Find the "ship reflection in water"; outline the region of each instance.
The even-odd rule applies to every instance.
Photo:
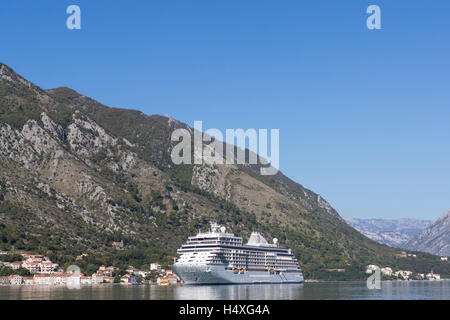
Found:
[[[0,286],[0,300],[30,300],[74,299],[91,300],[277,300],[354,299],[450,299],[450,281],[396,281],[392,282],[383,282],[381,290],[368,290],[365,282],[341,282],[290,284],[264,284],[242,285],[215,285],[193,286],[170,286],[162,287],[154,285],[129,286],[125,285],[109,285],[83,286],[79,289],[74,290],[63,286],[59,287],[49,286]]]

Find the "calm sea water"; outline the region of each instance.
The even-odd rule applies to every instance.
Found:
[[[117,285],[109,285],[83,286],[79,289],[69,289],[65,287],[25,286],[0,286],[0,300],[15,299],[75,299],[114,300],[118,299],[147,300],[170,300],[174,299],[195,300],[199,299],[212,300],[232,300],[236,299],[243,300],[299,300],[306,299],[310,300],[321,299],[443,299],[450,300],[450,281],[384,281],[381,290],[371,290],[367,289],[365,282],[330,282],[281,285],[232,285],[210,286],[179,286],[159,287],[155,285],[141,285],[137,286]]]

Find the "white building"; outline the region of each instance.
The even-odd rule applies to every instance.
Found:
[[[127,273],[132,274],[137,276],[138,274],[139,276],[140,270],[138,270],[138,269],[131,266],[126,270]]]
[[[33,278],[34,280],[34,284],[37,285],[52,285],[54,284],[53,277],[51,274],[35,274]]]
[[[39,271],[42,273],[50,273],[54,272],[58,265],[59,264],[54,264],[53,262],[49,261],[42,261],[40,265],[41,270]]]
[[[413,273],[413,272],[405,270],[400,270],[394,273],[394,275],[398,277],[403,278],[405,280],[409,279],[409,278]]]
[[[388,267],[383,267],[385,268],[381,268],[381,270],[380,270],[383,275],[388,276],[392,276],[393,271],[392,268]]]
[[[157,263],[151,263],[150,268],[151,271],[160,271],[161,269],[161,265],[160,265]]]
[[[13,275],[9,277],[10,283],[12,285],[22,285],[23,283],[23,278],[21,276],[17,275]]]
[[[426,276],[427,279],[430,280],[440,280],[440,274],[435,274],[431,272],[432,273],[428,273]]]
[[[103,283],[104,281],[105,276],[102,274],[98,273],[94,273],[91,278],[92,284],[96,284]]]
[[[15,261],[17,262],[13,262],[9,264],[9,267],[13,269],[14,270],[16,270],[22,267],[22,262],[20,261]]]
[[[92,277],[86,276],[82,276],[80,282],[83,285],[91,285],[92,283]]]
[[[441,257],[441,260],[444,261],[448,261],[448,257]]]

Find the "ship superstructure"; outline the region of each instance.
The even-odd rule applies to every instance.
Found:
[[[303,282],[303,276],[298,263],[290,249],[279,247],[275,238],[271,245],[257,232],[252,233],[247,243],[243,245],[243,239],[231,233],[227,233],[225,228],[213,223],[209,232],[203,233],[199,232],[196,236],[189,237],[187,242],[178,250],[180,256],[177,262],[173,265],[173,269],[186,284],[222,284],[245,283],[298,283]]]

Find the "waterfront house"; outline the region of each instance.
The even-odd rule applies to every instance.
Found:
[[[8,276],[0,276],[0,285],[8,285],[10,284],[10,280]]]
[[[137,283],[136,281],[136,277],[130,274],[125,274],[127,275],[122,276],[120,282],[126,284],[133,284]]]
[[[96,284],[103,283],[104,281],[105,276],[101,273],[97,273],[99,272],[92,274],[92,284]]]
[[[11,286],[12,285],[21,285],[23,284],[23,280],[22,276],[16,275],[11,275],[9,278]]]
[[[440,280],[440,274],[434,274],[432,271],[430,274],[429,272],[426,276],[427,279],[430,280]]]
[[[32,277],[23,277],[24,285],[34,285],[34,278]]]
[[[381,268],[381,273],[386,276],[392,276],[393,271],[392,268],[388,267],[383,267],[385,268]]]
[[[92,277],[86,276],[81,276],[80,283],[83,285],[91,285],[92,283]]]
[[[441,257],[441,260],[444,261],[448,261],[448,257]]]
[[[413,273],[413,272],[405,270],[400,270],[394,273],[394,275],[398,277],[405,279],[403,280],[408,280]]]
[[[35,274],[33,277],[35,286],[36,285],[52,285],[54,284],[54,280],[52,275],[50,274]]]
[[[67,284],[68,279],[69,275],[61,273],[55,273],[57,274],[53,274],[53,281],[55,285],[62,285]],[[71,275],[70,277],[72,277]]]

